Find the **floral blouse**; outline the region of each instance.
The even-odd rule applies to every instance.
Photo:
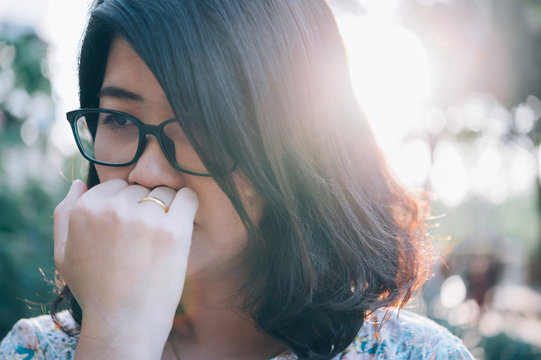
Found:
[[[377,321],[366,321],[352,344],[342,353],[334,357],[333,360],[397,359],[435,360],[446,359],[474,359],[460,340],[443,327],[428,319],[410,312],[392,310],[388,319],[381,327],[376,326]],[[78,338],[69,336],[57,328],[49,315],[44,315],[35,318],[19,320],[0,344],[0,359],[5,360],[15,359],[20,360],[70,360],[74,358]],[[57,315],[62,324],[74,324],[74,321],[66,310]],[[296,356],[292,354],[283,354],[270,360],[297,360]],[[376,317],[380,322],[385,313],[381,310]]]

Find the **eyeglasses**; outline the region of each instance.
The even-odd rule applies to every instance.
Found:
[[[159,125],[149,125],[129,114],[114,110],[102,109],[79,109],[66,113],[67,118],[70,123],[78,148],[86,159],[96,164],[115,167],[127,166],[136,163],[144,151],[148,134],[156,137],[165,156],[171,165],[179,171],[193,175],[202,176],[211,176],[186,136],[177,120],[173,118],[165,121]],[[231,171],[235,168],[235,164],[231,164]]]

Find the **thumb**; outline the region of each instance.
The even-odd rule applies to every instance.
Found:
[[[54,235],[54,260],[58,268],[64,257],[64,250],[69,227],[69,216],[77,200],[88,190],[86,184],[82,181],[77,179],[73,182],[69,191],[65,198],[54,210],[54,225],[53,229]]]

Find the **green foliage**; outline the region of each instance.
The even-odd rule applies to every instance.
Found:
[[[46,75],[47,71],[46,58],[47,48],[47,44],[39,38],[36,35],[32,30],[8,24],[0,24],[0,42],[3,47],[11,47],[10,52],[14,51],[14,56],[10,56],[2,66],[11,66],[15,74],[15,86],[25,89],[27,93],[33,94],[41,91],[51,95],[51,87],[50,82]]]
[[[503,359],[526,360],[541,360],[541,349],[529,344],[509,338],[507,335],[501,333],[495,336],[486,338],[484,340],[485,359]]]
[[[0,299],[0,337],[6,333],[16,320],[22,317],[36,316],[42,313],[40,305],[50,303],[52,286],[44,277],[40,270],[41,268],[51,281],[54,267],[52,256],[53,252],[52,225],[52,213],[58,199],[46,191],[37,180],[30,180],[23,188],[21,192],[14,193],[6,184],[0,184],[0,238],[2,242],[0,249],[0,287],[4,295]]]
[[[47,45],[34,36],[26,35],[15,43],[16,55],[15,54],[14,68],[16,75],[16,85],[24,86],[30,94],[40,91],[45,91],[50,95],[50,84],[43,71],[44,67],[42,62],[38,55],[45,54],[46,52]]]
[[[12,84],[13,88],[5,92],[5,98],[0,95],[0,290],[0,339],[4,336],[17,320],[23,317],[32,317],[43,313],[42,305],[47,305],[52,300],[54,287],[51,282],[54,278],[52,215],[54,208],[65,192],[69,182],[62,182],[59,175],[56,184],[39,168],[34,168],[37,164],[48,170],[45,151],[47,142],[47,135],[43,130],[30,148],[21,139],[21,127],[26,120],[10,112],[9,97],[15,89],[21,93],[29,95],[38,93],[51,94],[51,87],[49,81],[42,70],[45,66],[47,45],[28,29],[0,23],[0,75],[12,72],[16,76]],[[30,161],[29,155],[34,156],[34,161]],[[46,121],[52,124],[52,117]],[[22,104],[27,108],[31,104]]]
[[[462,241],[471,248],[467,251],[480,251],[484,253],[501,252],[502,248],[494,248],[493,239],[485,239],[485,237],[500,237],[512,247],[520,246],[525,253],[530,253],[536,250],[541,235],[538,222],[537,200],[533,193],[512,198],[500,205],[495,205],[488,202],[475,198],[470,199],[462,203],[457,208],[449,208],[438,202],[433,203],[434,214],[443,216],[437,222],[439,227],[433,230],[433,234],[438,238],[445,238],[450,235],[452,241],[448,245],[458,246]]]
[[[540,4],[538,0],[525,0],[525,7],[526,5],[527,12],[530,16],[535,22],[537,26],[536,30],[538,31],[536,32],[541,32],[541,2]]]

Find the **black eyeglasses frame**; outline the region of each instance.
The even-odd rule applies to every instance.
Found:
[[[77,146],[81,154],[89,161],[95,164],[113,167],[122,167],[134,164],[138,161],[144,150],[146,145],[146,135],[153,135],[157,140],[164,155],[170,164],[178,171],[192,175],[209,177],[211,174],[207,172],[202,172],[186,169],[177,164],[176,160],[171,158],[165,148],[163,137],[164,133],[163,128],[169,123],[177,121],[176,118],[169,119],[158,125],[149,125],[144,123],[134,116],[127,113],[115,110],[98,108],[80,108],[66,113],[67,120],[70,124]],[[139,133],[139,138],[136,153],[131,161],[119,164],[103,162],[92,158],[85,152],[83,147],[80,142],[80,138],[75,124],[80,115],[88,112],[98,112],[124,116],[138,127]],[[237,167],[235,162],[230,171],[232,171]]]

